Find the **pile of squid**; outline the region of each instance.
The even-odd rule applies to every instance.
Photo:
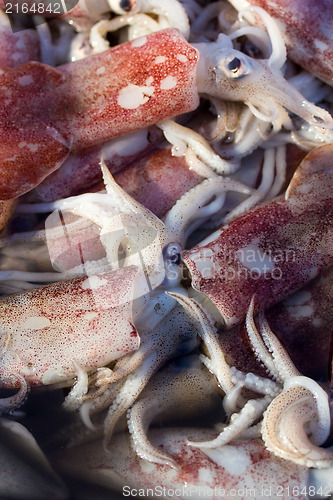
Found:
[[[0,250],[0,498],[63,499],[106,498],[113,494],[165,497],[198,498],[209,495],[215,498],[328,498],[333,492],[333,392],[332,353],[333,305],[333,41],[332,34],[333,2],[249,0],[83,0],[57,18],[45,9],[38,16],[31,0],[22,15],[0,1]]]

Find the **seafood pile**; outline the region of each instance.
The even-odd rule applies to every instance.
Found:
[[[332,359],[333,293],[333,131],[332,2],[249,0],[81,0],[56,15],[46,2],[28,1],[20,6],[0,1],[0,230],[0,387],[0,498],[28,499],[149,498],[281,498],[288,499],[329,498],[333,493],[333,366]]]

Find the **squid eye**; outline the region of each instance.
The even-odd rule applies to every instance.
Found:
[[[164,262],[170,265],[175,266],[179,266],[181,263],[181,248],[179,244],[177,243],[169,243],[163,250],[163,256]]]
[[[228,70],[236,74],[239,70],[241,66],[241,62],[239,58],[235,57],[228,63]]]
[[[108,3],[112,11],[117,14],[122,15],[126,14],[127,13],[135,13],[140,10],[140,6],[141,0],[108,0]]]
[[[136,5],[136,2],[132,0],[121,0],[119,4],[119,5],[122,10],[126,12],[130,12],[135,9]]]

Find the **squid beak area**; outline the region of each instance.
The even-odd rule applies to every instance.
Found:
[[[264,100],[266,96],[271,95],[277,104],[281,105],[288,110],[311,124],[324,128],[333,129],[333,119],[329,112],[305,99],[303,95],[285,79],[280,71],[268,67],[264,61],[256,61],[264,67],[261,82],[258,82],[258,86],[262,88],[263,101],[260,103],[264,108],[265,106]]]

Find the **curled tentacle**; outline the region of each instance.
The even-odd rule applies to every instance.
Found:
[[[158,416],[162,417],[163,422],[174,420],[181,421],[198,416],[209,415],[212,410],[219,411],[221,407],[220,399],[210,375],[202,366],[196,355],[191,355],[176,360],[165,367],[157,373],[143,392],[141,397],[127,413],[128,425],[131,435],[132,446],[137,454],[148,461],[176,467],[176,463],[170,455],[164,451],[153,446],[147,435],[149,427]]]
[[[271,355],[267,350],[265,344],[256,327],[254,320],[254,316],[255,296],[253,296],[250,303],[247,313],[246,320],[246,325],[249,338],[252,348],[257,359],[263,363],[269,372],[275,379],[279,380],[279,375]]]
[[[161,365],[160,358],[157,352],[154,352],[149,354],[137,369],[133,373],[128,376],[126,381],[109,408],[104,424],[104,447],[107,449],[113,433],[115,426],[119,419],[132,405],[147,384],[149,379]]]
[[[152,446],[147,437],[147,431],[150,424],[154,417],[160,411],[159,401],[156,399],[145,398],[137,402],[128,412],[128,426],[132,441],[132,446],[137,455],[143,459],[156,463],[176,468],[176,463],[170,455]]]
[[[12,376],[20,383],[19,389],[14,395],[4,398],[0,398],[0,413],[7,413],[13,410],[22,404],[26,398],[29,391],[29,386],[25,378],[21,374],[17,373],[13,373]]]
[[[282,37],[281,32],[277,25],[276,21],[263,9],[259,7],[254,7],[252,6],[247,9],[245,9],[238,14],[241,20],[247,12],[253,12],[259,15],[266,26],[270,39],[272,47],[272,51],[270,56],[267,62],[270,67],[278,69],[281,69],[285,62],[287,57],[286,47]]]
[[[225,101],[212,97],[208,97],[215,116],[215,120],[213,124],[211,123],[203,125],[199,129],[209,142],[213,142],[215,149],[218,144],[218,141],[228,140],[236,131],[240,126],[240,118],[241,112],[239,103]],[[224,157],[223,153],[221,156]]]
[[[87,393],[88,389],[88,374],[86,370],[84,370],[73,358],[73,365],[75,369],[77,376],[76,381],[69,394],[67,395],[63,404],[64,409],[71,411],[73,411],[78,408],[82,404],[82,400],[83,396]]]
[[[246,403],[239,413],[235,413],[230,417],[230,422],[214,440],[203,442],[195,442],[189,441],[188,443],[192,446],[203,449],[214,449],[225,445],[237,438],[245,431],[260,417],[271,401],[271,397],[266,395],[263,399],[249,400]]]
[[[217,15],[220,11],[223,6],[224,2],[219,1],[219,2],[210,3],[202,9],[200,13],[197,17],[191,28],[194,32],[202,32],[206,30],[207,26]]]
[[[262,425],[262,437],[268,449],[278,456],[285,459],[310,467],[322,468],[333,465],[333,453],[312,443],[304,430],[304,426],[308,424],[317,417],[315,407],[315,403],[313,397],[309,391],[303,387],[299,386],[297,387],[292,387],[284,391],[276,398],[272,402],[265,413]]]
[[[259,318],[261,335],[265,346],[261,344],[260,351],[269,351],[279,378],[283,383],[282,393],[275,397],[265,412],[262,425],[262,437],[268,449],[283,458],[312,467],[325,467],[333,465],[333,453],[318,446],[326,441],[329,435],[331,422],[328,397],[325,391],[313,380],[308,377],[300,376],[287,353],[271,330],[261,310]],[[310,438],[305,431],[304,426],[309,426]],[[262,355],[261,358],[267,366],[267,362]]]
[[[110,377],[111,382],[106,384],[110,389],[99,391],[94,399],[83,402],[80,411],[86,422],[89,426],[90,415],[109,407],[104,426],[105,430],[105,437],[104,441],[106,448],[110,440],[115,426],[119,419],[133,404],[148,382],[153,374],[172,357],[176,356],[178,351],[182,352],[192,350],[196,344],[196,336],[192,326],[181,309],[176,307],[169,313],[167,317],[150,332],[148,337],[144,337],[139,349],[130,357],[125,358],[116,365]],[[126,381],[121,384],[123,379],[118,376],[126,377]],[[176,327],[174,321],[178,322]]]
[[[178,29],[187,40],[189,38],[190,30],[189,21],[185,10],[181,4],[176,0],[142,0],[141,11],[157,15],[162,23],[164,19],[167,24],[163,27],[168,27],[170,26]]]
[[[300,374],[294,365],[291,359],[270,328],[262,309],[259,314],[260,329],[260,333],[263,340],[267,348],[271,354],[273,359],[274,365],[278,373],[278,378],[284,382],[288,380],[292,377],[298,377]]]
[[[208,165],[214,170],[219,173],[225,174],[229,174],[235,171],[239,166],[238,161],[230,162],[224,160],[212,150],[207,141],[198,133],[177,123],[172,120],[165,120],[157,124],[163,131],[166,138],[173,145],[172,152],[175,155],[180,156],[185,155],[187,149],[189,146],[199,158],[202,161]]]
[[[110,48],[109,42],[106,40],[107,33],[116,31],[127,26],[133,26],[133,35],[129,39],[137,38],[139,36],[156,31],[160,30],[161,28],[160,24],[149,16],[142,13],[137,13],[136,15],[130,14],[116,17],[110,20],[101,20],[93,26],[90,32],[90,43],[93,48],[95,53],[101,52]]]

